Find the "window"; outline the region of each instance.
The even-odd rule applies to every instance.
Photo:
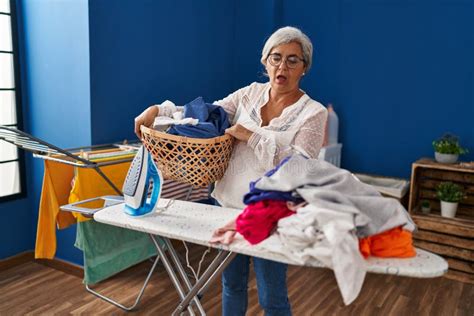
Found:
[[[0,0],[0,125],[3,125],[21,129],[21,98],[18,59],[16,18],[15,13],[15,0]],[[8,200],[24,196],[24,164],[23,153],[20,153],[16,146],[1,140],[0,141],[0,201]]]

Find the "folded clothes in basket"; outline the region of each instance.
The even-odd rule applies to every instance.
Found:
[[[228,116],[224,109],[217,105],[205,103],[202,97],[199,97],[184,106],[184,118],[191,118],[198,119],[199,123],[195,125],[172,125],[167,133],[175,135],[197,138],[211,138],[224,135],[226,129],[230,127]]]

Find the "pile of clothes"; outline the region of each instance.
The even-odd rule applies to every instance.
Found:
[[[202,97],[199,97],[185,105],[180,109],[169,101],[166,101],[170,104],[175,107],[176,111],[172,115],[172,117],[164,116],[158,116],[155,120],[154,125],[154,129],[165,131],[165,132],[170,134],[195,138],[211,138],[224,135],[226,129],[230,127],[230,123],[227,114],[223,108],[217,105],[205,103]]]
[[[344,301],[348,305],[357,297],[362,286],[366,271],[364,257],[374,256],[383,257],[415,257],[415,250],[412,243],[412,236],[415,226],[407,212],[397,200],[383,197],[369,185],[362,183],[351,173],[322,160],[310,159],[298,154],[286,158],[278,166],[256,181],[250,184],[250,192],[245,195],[244,202],[247,206],[236,220],[236,230],[252,244],[258,244],[265,249],[282,254],[304,265],[312,262],[320,262],[333,269]]]

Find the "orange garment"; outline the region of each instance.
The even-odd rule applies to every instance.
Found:
[[[45,161],[43,184],[39,209],[37,232],[35,251],[35,258],[53,259],[56,252],[56,224],[58,229],[64,229],[79,221],[83,221],[91,219],[85,217],[80,214],[60,211],[59,206],[90,198],[106,195],[118,195],[102,177],[97,172],[92,169],[86,168],[79,168],[61,163],[48,160]],[[109,166],[101,167],[101,169],[120,190],[122,186],[131,162],[127,162]],[[71,183],[74,178],[74,186],[71,191]]]
[[[416,255],[415,249],[413,245],[412,233],[408,231],[404,230],[400,227],[397,227],[379,234],[367,237],[359,240],[359,247],[360,251],[365,258],[371,256],[388,258],[389,257],[403,258],[412,257]]]

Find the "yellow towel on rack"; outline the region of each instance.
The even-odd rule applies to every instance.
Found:
[[[69,212],[60,212],[59,206],[86,199],[104,195],[118,195],[110,186],[96,171],[86,168],[79,168],[53,161],[45,160],[45,166],[43,184],[40,203],[35,251],[35,258],[53,259],[56,252],[56,225],[59,229],[63,229],[79,221],[90,220],[80,214],[73,214]],[[121,189],[131,162],[122,163],[103,167],[101,169],[118,188]],[[71,183],[74,178],[74,184],[71,191]]]
[[[36,242],[35,251],[35,258],[44,258],[53,259],[56,249],[56,223],[59,229],[65,228],[76,222],[75,218],[70,213],[64,212],[59,212],[60,205],[68,204],[68,200],[71,186],[71,182],[74,176],[74,171],[72,166],[52,161],[45,160],[44,167],[44,175],[39,210]]]

